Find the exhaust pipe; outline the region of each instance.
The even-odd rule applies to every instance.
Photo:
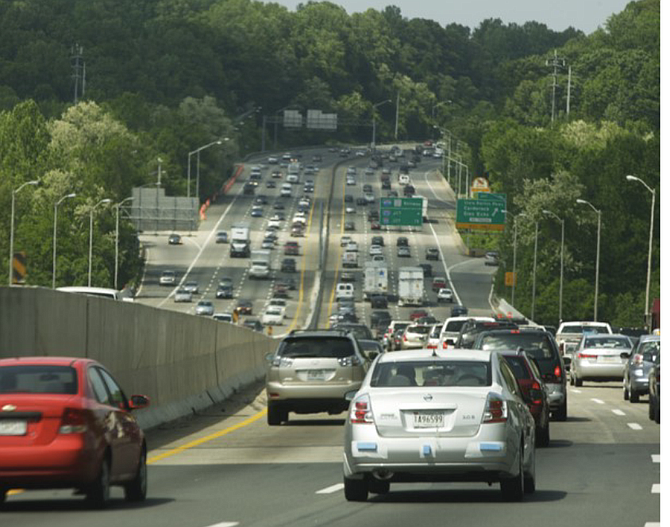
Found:
[[[373,471],[373,476],[378,480],[383,481],[387,481],[393,478],[394,474],[393,472],[385,470],[377,470]]]

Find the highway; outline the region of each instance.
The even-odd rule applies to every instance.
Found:
[[[566,525],[659,526],[660,443],[660,427],[647,418],[647,403],[633,405],[622,400],[619,383],[588,384],[579,389],[569,389],[569,421],[551,423],[551,446],[537,451],[537,491],[522,503],[503,503],[497,485],[489,488],[484,484],[394,484],[389,495],[372,497],[367,503],[349,503],[343,498],[341,461],[344,415],[295,416],[287,426],[267,427],[264,417],[265,398],[260,386],[253,387],[204,414],[149,432],[149,497],[144,504],[129,504],[123,501],[121,489],[113,489],[112,507],[102,513],[87,510],[81,497],[73,497],[69,491],[33,491],[10,496],[2,514],[3,524],[24,526],[110,527],[125,526],[205,527],[350,526],[441,526],[446,524],[471,527],[493,524],[502,527],[524,525],[562,526]]]
[[[4,525],[39,526],[160,527],[363,526],[495,526],[542,525],[546,527],[571,525],[651,526],[660,521],[660,427],[648,419],[646,397],[640,405],[622,401],[620,383],[587,383],[579,389],[568,388],[568,422],[551,422],[551,446],[537,451],[537,491],[520,503],[503,502],[497,484],[490,488],[483,484],[393,484],[390,494],[374,496],[366,503],[347,503],[342,492],[342,452],[344,415],[291,415],[287,425],[268,427],[265,414],[266,402],[262,384],[254,385],[207,411],[148,432],[149,456],[149,498],[142,504],[125,503],[121,489],[114,488],[112,506],[104,512],[89,511],[81,497],[59,490],[21,492],[10,494],[1,516]],[[446,213],[454,207],[454,196],[437,171],[440,161],[425,159],[410,174],[417,193],[429,199],[429,221],[422,228],[370,231],[366,207],[355,205],[365,183],[372,183],[377,201],[382,194],[378,173],[371,177],[363,174],[368,158],[343,158],[323,148],[319,174],[314,176],[315,190],[306,237],[291,238],[285,225],[271,259],[274,270],[271,280],[248,279],[249,259],[229,257],[229,245],[215,243],[215,233],[243,220],[252,228],[252,249],[259,246],[274,203],[282,203],[289,221],[302,194],[302,181],[291,198],[278,198],[280,179],[275,189],[264,188],[273,167],[266,167],[257,193],[268,197],[264,218],[249,217],[254,197],[241,195],[241,189],[257,159],[251,160],[229,192],[210,207],[198,232],[183,234],[183,246],[168,246],[167,235],[142,234],[141,239],[147,251],[147,271],[136,301],[157,307],[193,312],[196,299],[212,299],[218,312],[231,311],[241,298],[253,301],[253,318],[257,318],[271,297],[274,282],[290,274],[278,271],[284,241],[297,239],[301,247],[297,260],[296,291],[291,291],[285,324],[274,336],[308,325],[314,313],[319,327],[327,327],[335,305],[333,290],[342,273],[340,239],[345,233],[358,243],[362,262],[367,258],[372,235],[383,235],[393,295],[399,266],[425,264],[425,248],[439,247],[440,261],[431,261],[433,273],[447,276],[460,301],[474,314],[490,314],[491,269],[481,259],[462,256]],[[192,304],[175,304],[172,297],[175,288],[157,285],[162,270],[175,269],[179,282],[196,279],[201,290]],[[319,283],[319,254],[322,222],[330,226],[325,267],[321,277],[322,303],[315,312],[313,303]],[[371,308],[361,297],[362,267],[357,268],[355,278],[357,311],[360,321],[368,322]],[[439,306],[426,278],[428,311],[441,321],[449,316],[449,304]],[[231,277],[235,286],[235,299],[217,300],[214,295],[220,278]],[[395,238],[407,235],[412,256],[397,258]],[[412,308],[388,304],[393,318],[407,319]],[[345,171],[348,166],[357,166],[356,185],[346,185]],[[344,194],[352,194],[356,213],[345,213]],[[354,221],[355,230],[344,232],[344,221]],[[310,164],[311,153],[305,153],[304,164]],[[401,190],[393,176],[393,190]]]

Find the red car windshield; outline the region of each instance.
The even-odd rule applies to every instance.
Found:
[[[69,366],[41,365],[0,366],[0,394],[15,393],[33,393],[73,395],[77,393],[77,373],[75,369]]]

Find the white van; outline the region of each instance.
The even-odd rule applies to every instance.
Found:
[[[354,299],[354,288],[353,284],[347,283],[338,283],[336,287],[336,301],[344,299]]]
[[[406,185],[410,184],[410,180],[409,175],[405,174],[400,174],[398,180],[399,184],[402,185]]]

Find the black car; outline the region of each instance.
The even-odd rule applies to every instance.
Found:
[[[460,348],[471,349],[473,346],[478,334],[487,331],[497,329],[518,330],[518,325],[507,321],[496,321],[492,322],[483,320],[469,319],[461,326],[459,335],[456,341],[455,347]]]
[[[415,190],[415,186],[407,184],[403,189],[403,192],[404,196],[409,197],[413,196],[414,195],[416,191]]]
[[[388,306],[388,300],[386,295],[379,294],[381,295],[371,295],[370,298],[371,308],[376,309],[386,309]]]
[[[391,314],[387,311],[372,311],[370,318],[370,327],[374,328],[378,330],[383,330],[387,328],[390,323],[392,319]]]
[[[359,206],[367,206],[368,202],[367,201],[364,197],[360,197],[356,198],[356,205]]]
[[[348,330],[352,332],[357,339],[372,339],[374,338],[370,329],[365,324],[349,323],[348,322],[342,323],[338,322],[332,326],[332,329],[344,330]]]
[[[349,194],[345,194],[344,198],[344,202],[347,203],[352,203],[354,200],[353,196]]]
[[[379,211],[375,210],[373,210],[368,213],[368,221],[379,221]]]
[[[432,277],[432,265],[430,264],[424,263],[419,265],[423,270],[424,274],[424,277]]]
[[[262,332],[263,332],[263,326],[258,319],[247,319],[243,322],[242,326],[255,331]]]
[[[437,248],[427,248],[426,251],[425,256],[426,260],[433,260],[438,261],[439,259],[439,252]]]
[[[464,316],[468,314],[468,308],[464,306],[459,304],[457,305],[452,306],[451,311],[451,317],[453,317]]]
[[[347,231],[354,231],[355,229],[355,223],[353,222],[345,222],[344,226],[344,230]]]
[[[396,246],[399,247],[408,247],[409,245],[409,241],[407,237],[401,236],[396,239]]]
[[[232,285],[220,285],[217,287],[216,294],[216,298],[218,299],[225,298],[223,299],[228,299],[233,298],[233,289]]]
[[[547,330],[525,329],[521,331],[508,327],[507,328],[487,329],[476,334],[472,349],[486,349],[490,351],[517,350],[522,349],[528,357],[533,358],[538,366],[549,395],[549,402],[552,415],[559,421],[567,421],[567,378],[564,362],[555,339]],[[461,329],[461,336],[464,327],[471,321],[467,321]],[[502,324],[500,322],[487,324]]]
[[[178,245],[182,243],[181,236],[177,234],[171,234],[168,239],[168,243],[171,245]]]
[[[292,258],[284,258],[281,263],[281,271],[284,272],[295,272],[296,270],[296,260]]]
[[[251,301],[249,300],[239,300],[237,306],[236,310],[237,309],[239,314],[250,315],[252,314],[253,310],[253,305]]]
[[[384,247],[384,240],[383,236],[373,236],[371,240],[371,245],[378,245],[382,247]]]

